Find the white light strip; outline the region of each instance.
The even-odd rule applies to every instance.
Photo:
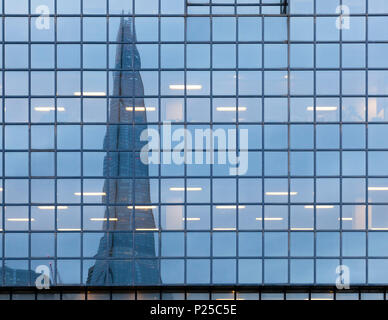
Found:
[[[35,107],[34,110],[38,112],[46,112],[55,111],[55,107]],[[57,107],[57,111],[60,112],[64,112],[65,110],[65,108],[63,107]]]
[[[213,228],[213,230],[218,231],[234,231],[237,229],[235,228]]]
[[[135,206],[134,208],[137,210],[146,210],[155,209],[158,207],[156,206]],[[133,209],[133,207],[132,206],[128,206],[128,209]]]
[[[108,219],[106,218],[90,218],[90,221],[108,221]],[[109,221],[118,221],[118,218],[109,218]]]
[[[309,231],[314,230],[314,228],[291,228],[292,231]]]
[[[370,230],[379,231],[384,231],[388,230],[388,228],[376,228],[373,227],[369,228]]]
[[[368,190],[371,191],[388,191],[388,187],[368,187]]]
[[[199,221],[202,219],[198,218],[184,218],[181,220],[185,221],[183,220],[190,221]]]
[[[173,191],[186,191],[184,190],[191,191],[201,191],[204,190],[200,187],[190,187],[186,188],[182,187],[172,187],[168,190]]]
[[[81,229],[77,228],[58,228],[57,231],[69,232],[74,231],[81,231]]]
[[[277,218],[278,217],[271,218],[267,217],[269,218],[264,218],[265,221],[282,221],[285,219],[283,218],[279,218],[281,217]],[[256,218],[257,221],[261,221],[264,219],[262,218]]]
[[[237,107],[239,108],[233,107],[217,107],[216,110],[222,112],[236,112],[238,108],[238,111],[245,111],[248,109],[245,107]]]
[[[354,219],[352,218],[348,218],[344,217],[343,216],[342,221],[351,221]],[[338,218],[339,222],[341,219],[342,218]]]
[[[74,195],[79,196],[83,195],[84,196],[104,196],[107,194],[104,192],[85,192],[82,194],[81,192],[78,192],[74,193]]]
[[[231,206],[225,205],[225,206],[223,205],[221,206],[216,206],[216,209],[221,210],[233,210],[238,208],[239,209],[244,209],[247,207],[245,206],[239,205],[238,207],[234,205],[229,205]]]
[[[158,231],[158,228],[136,228],[136,231]]]
[[[319,209],[332,209],[335,207],[331,205],[317,205],[316,208]],[[314,206],[312,205],[307,205],[303,207],[306,209],[314,209]]]
[[[57,210],[66,210],[69,208],[66,206],[56,206],[58,207],[52,206],[38,206],[38,209],[43,210],[55,210],[57,207]]]
[[[30,220],[29,218],[8,218],[7,221],[14,222],[29,222]],[[31,221],[36,221],[34,220],[36,219],[32,218],[31,217]]]
[[[182,85],[169,85],[170,90],[184,90],[186,88],[188,90],[200,90],[202,89],[202,85],[186,85],[188,86]]]
[[[135,112],[148,111],[156,111],[156,108],[154,107],[144,107],[138,106],[140,107],[126,107],[125,109],[126,111],[130,111],[130,112],[134,110]]]
[[[288,192],[266,192],[266,195],[269,196],[288,196],[289,194]],[[296,195],[299,193],[297,192],[290,192],[291,197],[292,196]]]
[[[74,92],[74,95],[77,96],[83,96],[81,95],[86,96],[106,96],[106,93],[104,92],[82,92],[84,93],[78,92]]]
[[[319,107],[319,106],[315,108],[313,107],[314,106],[308,106],[307,109],[309,111],[314,111],[314,109],[316,109],[316,111],[334,111],[338,110],[338,107],[336,106],[325,106]]]

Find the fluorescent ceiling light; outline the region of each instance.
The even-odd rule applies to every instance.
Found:
[[[58,211],[59,210],[65,210],[69,208],[66,206],[56,206],[58,207],[52,206],[39,206],[38,209],[43,210],[55,210],[56,207]]]
[[[74,92],[74,95],[77,96],[106,96],[106,93],[104,92],[81,92],[83,93],[79,92]]]
[[[307,109],[309,111],[314,111],[314,109],[317,111],[334,111],[338,110],[338,107],[336,106],[318,106],[315,108],[312,106],[308,106]]]
[[[90,221],[108,221],[108,219],[106,218],[90,218]],[[118,218],[109,218],[109,221],[118,221]]]
[[[296,195],[299,193],[297,192],[289,192],[291,193],[285,192],[266,192],[266,195],[271,196],[288,196],[290,194],[292,196]]]
[[[221,206],[216,206],[216,209],[223,210],[229,210],[238,209],[236,208],[241,209],[245,209],[246,207],[247,206],[243,206],[239,205],[238,207],[234,205],[223,205]]]
[[[198,218],[184,218],[181,220],[192,221],[199,221],[202,219]]]
[[[168,190],[173,191],[186,191],[184,190],[191,191],[202,191],[202,188],[200,187],[190,187],[186,188],[182,187],[172,187]]]
[[[144,210],[155,209],[158,207],[156,206],[135,206],[135,209],[138,210]],[[133,208],[132,206],[128,206],[128,209],[132,209]]]
[[[138,106],[140,107],[126,107],[125,110],[128,111],[132,111],[134,110],[135,112],[148,111],[156,111],[156,108],[154,107],[144,107]]]
[[[213,228],[213,230],[218,231],[234,231],[237,229],[235,228]]]
[[[14,222],[26,222],[30,221],[30,219],[28,218],[8,218],[7,221]],[[34,220],[36,219],[32,218],[31,217],[31,221],[36,221]]]
[[[296,227],[295,228],[291,228],[292,231],[310,231],[315,229],[312,228],[304,228],[300,227],[302,228]]]
[[[348,217],[344,217],[343,216],[342,221],[351,221],[354,219],[349,217]],[[339,222],[341,219],[342,218],[338,218]]]
[[[81,231],[81,229],[77,228],[59,228],[56,230],[61,231],[67,232],[76,231]]]
[[[104,196],[107,194],[104,192],[88,192],[80,193],[82,192],[78,192],[74,193],[74,195],[79,196],[83,195],[84,196]]]
[[[267,217],[269,218],[264,218],[265,221],[280,221],[284,220],[284,218],[276,217],[270,218],[272,217]],[[256,218],[257,221],[261,221],[264,219],[262,218]]]
[[[371,191],[388,191],[388,187],[368,187],[368,190]]]
[[[319,209],[332,209],[335,207],[331,205],[317,205],[316,208]],[[314,206],[312,205],[307,205],[303,207],[306,209],[314,209]]]
[[[158,228],[136,228],[136,231],[158,231]]]
[[[239,108],[233,107],[217,107],[216,110],[222,112],[236,112],[238,108],[238,111],[245,111],[248,109],[245,107],[237,107]]]
[[[384,227],[380,228],[377,228],[371,227],[370,230],[380,231],[384,231],[388,230],[388,228],[382,228]]]
[[[169,85],[170,90],[184,90],[186,87],[186,90],[200,90],[202,89],[202,85],[186,85],[188,86],[182,85]]]
[[[65,108],[63,107],[56,107],[58,108],[52,107],[35,107],[34,110],[40,112],[46,112],[55,111],[56,108],[58,112],[64,112],[65,110]]]

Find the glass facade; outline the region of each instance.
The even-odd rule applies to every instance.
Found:
[[[28,290],[24,288],[16,288],[10,291],[4,290],[0,292],[0,300],[225,300],[312,300],[387,300],[387,292],[381,288],[379,289],[367,287],[343,291],[331,291],[316,288],[312,290],[300,288],[283,289],[279,288],[260,290],[241,288],[241,290],[235,290],[226,288],[222,288],[211,290],[203,288],[193,288],[167,289],[163,290],[151,288],[141,290],[117,288],[117,287],[101,289],[102,288],[90,290],[84,287],[80,288],[74,288],[62,287],[48,291]]]
[[[48,270],[51,284],[59,286],[142,286],[245,285],[256,286],[335,285],[339,275],[338,268],[346,268],[351,285],[388,285],[388,75],[388,2],[383,0],[1,0],[1,103],[1,181],[0,286],[33,286],[42,269]]]

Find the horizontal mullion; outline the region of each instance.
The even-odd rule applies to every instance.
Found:
[[[1,95],[0,98],[11,99],[26,99],[43,98],[41,99],[50,98],[55,98],[62,99],[60,98],[88,99],[97,98],[104,99],[108,98],[115,99],[121,99],[142,98],[146,99],[157,98],[180,98],[184,97],[191,98],[228,98],[232,97],[236,98],[236,96],[240,98],[288,98],[286,97],[295,98],[313,98],[315,95],[289,95],[285,94],[271,95],[263,95],[259,94],[255,95],[241,95],[231,94],[229,95],[159,95],[137,96],[93,96],[85,95],[81,96],[69,95],[30,95],[32,96],[24,95]],[[380,98],[384,98],[388,97],[388,93],[385,95],[376,95],[370,94],[366,97],[365,95],[349,94],[345,94],[341,95],[337,94],[329,95],[317,95],[314,97],[321,98],[337,98],[341,97],[346,98]]]
[[[154,179],[158,178],[162,179],[178,179],[176,180],[187,178],[193,179],[202,177],[205,178],[210,179],[210,176],[180,175],[160,175],[134,176],[130,175],[126,176],[109,176],[105,175],[97,176],[88,175],[68,176],[59,176],[61,175],[53,176],[36,176],[32,175],[20,176],[5,176],[1,176],[5,179],[74,179],[89,179],[93,180],[104,179],[130,179],[134,178],[141,179]],[[286,179],[290,177],[296,179],[311,179],[315,178],[320,179],[338,179],[342,178],[347,179],[387,179],[388,175],[369,176],[361,175],[318,175],[304,176],[282,175],[237,175],[233,176],[225,174],[226,175],[213,175],[212,178],[217,179],[254,179],[252,178],[261,179]]]
[[[211,45],[224,44],[277,44],[304,44],[340,44],[339,40],[318,40],[315,42],[312,40],[289,40],[291,41],[284,40],[276,41],[265,39],[266,40],[236,41],[218,41],[213,39],[213,41],[193,41],[187,40],[186,42],[182,41],[138,41],[133,44],[137,45],[148,44],[148,45],[152,44],[156,45],[161,44],[179,44],[183,45],[185,44],[189,45],[194,44],[207,44]],[[101,45],[109,45],[126,44],[128,43],[118,42],[113,40],[89,41],[86,40],[82,41],[33,41],[35,40],[27,41],[10,41],[0,41],[0,44],[7,45],[23,44],[28,45],[37,45],[41,44],[50,45],[59,45],[74,44],[78,45],[82,44],[86,45],[90,44]],[[342,40],[342,44],[387,44],[388,40]]]
[[[243,127],[256,125],[260,126],[265,125],[296,125],[294,126],[303,125],[373,125],[387,125],[388,121],[348,121],[344,121],[340,122],[336,121],[329,122],[299,121],[284,122],[280,121],[275,122],[273,121],[260,121],[258,122],[254,121],[250,122],[242,121],[225,121],[215,122],[217,121],[209,122],[199,122],[189,121],[185,122],[177,122],[171,123],[172,127],[187,124],[187,129],[188,129],[202,125],[211,126],[227,125],[229,126],[238,124]],[[152,121],[148,122],[122,123],[124,122],[69,122],[19,122],[0,122],[0,125],[19,126],[23,125],[40,126],[56,126],[54,125],[72,126],[76,125],[83,126],[107,126],[105,127],[114,126],[128,126],[145,125],[154,126],[163,125],[164,121],[156,122]],[[351,148],[345,150],[367,150],[364,148]]]
[[[272,152],[270,153],[293,152],[371,152],[388,152],[388,148],[380,149],[332,149],[328,148],[304,149],[272,149],[268,148],[264,149],[259,148],[241,149],[220,149],[216,148],[212,149],[211,148],[207,149],[150,149],[148,153],[156,152],[157,153],[178,153],[183,151],[187,153],[192,153],[201,152],[205,153],[238,152],[258,152],[265,153]],[[42,149],[38,150],[34,149],[0,149],[0,152],[13,153],[31,152],[34,153],[72,153],[76,152],[81,153],[108,153],[112,154],[117,153],[139,153],[144,152],[140,149],[135,150],[131,149]],[[194,159],[191,163],[195,164]],[[213,164],[217,164],[216,160],[212,160],[216,162]]]
[[[340,207],[341,206],[359,206],[368,204],[367,202],[344,202],[340,203],[336,202],[325,202],[321,203],[305,202],[286,202],[288,201],[278,202],[263,201],[257,198],[257,202],[224,203],[192,202],[194,203],[186,202],[188,203],[180,202],[164,202],[140,203],[108,202],[107,201],[101,202],[91,202],[91,201],[82,203],[84,207],[90,206],[109,207],[134,207],[138,206],[149,205],[161,208],[166,206],[171,207],[177,207],[188,206],[192,207],[215,206],[235,206],[235,205],[248,207],[281,206],[297,207],[302,206],[316,206],[327,205]],[[0,205],[0,208],[13,207],[24,207],[29,206],[33,207],[44,206],[59,206],[78,207],[82,205],[81,202],[70,202],[72,203],[65,202],[49,203],[10,203],[6,202]],[[369,202],[370,205],[378,207],[387,206],[388,202]],[[235,211],[231,211],[230,213],[237,212],[237,208],[234,208]],[[129,208],[127,209],[131,210],[134,208]],[[256,229],[256,227],[252,229]]]
[[[271,233],[286,232],[290,231],[292,233],[310,233],[314,231],[324,233],[334,233],[332,232],[341,233],[353,233],[366,232],[366,231],[374,233],[387,232],[383,230],[353,229],[326,229],[302,230],[276,229],[243,229],[232,231],[227,231],[207,229],[192,229],[188,228],[184,229],[160,229],[153,231],[137,231],[133,229],[123,230],[101,229],[84,228],[80,230],[84,233],[111,233],[118,233],[116,234],[132,232],[130,233],[143,233],[147,232],[158,233],[181,233],[185,232],[190,233],[216,233],[229,232],[258,233],[265,233],[269,234]],[[27,229],[25,230],[12,230],[2,231],[2,233],[24,233],[28,232],[33,233],[60,233],[81,232],[79,231],[58,231],[55,229],[46,229],[42,230],[38,229]]]
[[[273,68],[274,67],[254,68],[241,68],[237,67],[233,68],[168,68],[144,68],[136,70],[123,69],[107,68],[89,68],[85,67],[83,68],[56,68],[58,69],[50,68],[1,68],[0,71],[7,72],[54,72],[58,71],[63,72],[102,72],[120,72],[127,73],[134,72],[151,71],[172,72],[177,71],[182,72],[187,71],[200,72],[228,71],[257,71],[261,72],[278,71],[285,71],[289,70],[285,67]],[[340,69],[332,67],[318,68],[313,68],[291,67],[290,70],[291,72],[296,71],[338,71],[338,72],[345,71],[388,71],[388,67],[375,67],[371,68],[359,67],[352,67],[344,68]]]

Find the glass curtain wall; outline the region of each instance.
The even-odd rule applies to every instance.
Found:
[[[383,0],[289,0],[286,7],[282,1],[262,0],[1,0],[1,135],[1,189],[0,283],[4,286],[32,286],[43,269],[47,270],[52,284],[101,286],[128,285],[334,285],[340,265],[350,272],[350,284],[388,284],[388,172],[387,168],[388,102],[388,4]],[[199,131],[210,133],[199,141],[194,139]]]

